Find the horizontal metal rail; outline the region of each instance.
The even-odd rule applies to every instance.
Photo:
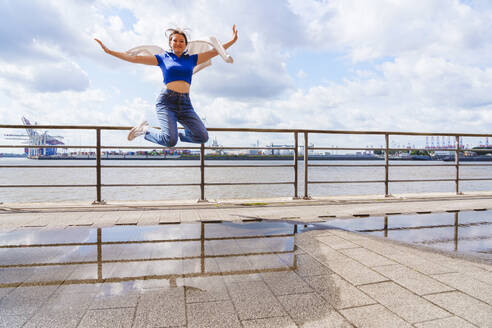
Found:
[[[336,181],[338,180],[319,181],[311,181],[311,180],[307,182],[310,184],[341,184],[360,183],[383,183],[386,181],[384,180],[344,180]]]
[[[390,196],[389,189],[390,183],[431,182],[455,182],[456,186],[455,191],[459,193],[459,181],[488,181],[492,179],[487,177],[467,178],[460,177],[459,167],[487,167],[492,165],[485,163],[478,163],[462,164],[462,158],[460,154],[467,152],[481,153],[488,152],[492,153],[492,149],[469,149],[460,144],[460,137],[492,137],[492,134],[460,133],[437,133],[386,131],[351,131],[329,130],[295,129],[222,128],[207,128],[211,132],[258,133],[281,133],[292,134],[294,138],[293,146],[281,147],[276,146],[266,147],[220,146],[211,146],[173,147],[172,150],[199,150],[200,160],[200,165],[102,165],[103,161],[120,159],[121,154],[102,154],[103,149],[136,149],[145,150],[168,149],[162,145],[146,146],[121,146],[102,145],[101,131],[126,131],[132,127],[114,126],[36,125],[36,129],[83,130],[96,131],[96,145],[75,146],[71,145],[0,145],[0,148],[14,148],[43,149],[47,148],[68,149],[95,149],[86,154],[80,155],[77,159],[88,160],[96,158],[96,165],[0,165],[0,169],[17,168],[96,169],[96,184],[68,184],[52,185],[46,184],[0,185],[0,188],[50,188],[95,187],[97,192],[96,203],[103,203],[101,196],[101,189],[107,187],[155,187],[200,186],[201,192],[200,201],[205,201],[205,186],[259,185],[294,185],[294,198],[298,198],[298,160],[304,160],[304,199],[310,199],[308,191],[309,184],[378,183],[385,183],[385,196]],[[119,169],[122,168],[141,169],[200,168],[200,183],[106,184],[102,183],[103,169]],[[294,168],[294,181],[250,182],[205,182],[205,169],[222,169],[225,168]],[[293,164],[242,164],[234,165],[208,164],[205,160],[213,160],[214,156],[206,157],[204,151],[209,150],[222,151],[220,150],[256,150],[287,151],[291,152],[281,160],[293,160]],[[310,181],[309,176],[309,169],[318,167],[338,168],[384,168],[385,176],[383,180],[344,180]],[[321,158],[316,156],[310,157],[309,152],[315,150],[379,151],[383,155],[379,158],[371,158],[371,160],[384,160],[384,164],[311,164],[309,160]],[[381,147],[320,147],[308,146],[308,136],[313,134],[332,135],[362,135],[385,136],[385,145]],[[417,148],[413,147],[401,148],[390,148],[389,136],[448,136],[456,138],[453,148]],[[454,167],[456,172],[455,178],[427,179],[389,179],[389,169],[400,168],[432,167]],[[449,156],[455,163],[443,164],[436,164],[424,162],[417,164],[395,164],[395,161],[406,159],[392,157],[390,153],[400,151],[447,151],[455,154]],[[137,155],[132,155],[132,159],[153,160],[167,159],[165,155]],[[298,134],[304,134],[304,152],[299,154]],[[0,128],[15,129],[26,129],[25,125],[8,125],[2,124]]]
[[[421,132],[399,131],[378,131],[342,130],[328,130],[306,129],[277,129],[255,128],[218,128],[210,127],[206,130],[214,132],[248,132],[271,133],[296,133],[329,134],[337,134],[344,135],[348,134],[359,135],[387,135],[420,136],[447,136],[470,137],[492,137],[492,134],[466,133],[451,133],[445,132],[441,133],[435,132]],[[130,130],[134,126],[107,126],[85,125],[35,125],[34,128],[39,129],[80,130],[94,130],[98,129],[103,130],[117,130],[121,131],[126,130]],[[26,125],[16,125],[0,124],[0,128],[25,129]]]

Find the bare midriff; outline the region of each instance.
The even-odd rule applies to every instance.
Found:
[[[179,80],[181,81],[173,81],[166,84],[166,88],[179,93],[189,93],[190,85],[190,84],[185,81]]]

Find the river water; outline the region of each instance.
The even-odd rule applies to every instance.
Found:
[[[95,165],[95,160],[63,160],[49,161],[12,158],[0,158],[0,185],[17,185],[96,184],[96,168],[2,168],[1,165],[64,165],[68,166]],[[200,183],[200,168],[102,168],[102,184],[181,184]],[[253,168],[231,167],[205,168],[205,179],[206,183],[283,182],[292,182],[294,178],[294,169],[289,167],[273,168],[267,167]],[[96,188],[90,187],[44,188],[0,188],[0,202],[85,201],[92,201],[96,199]],[[102,200],[169,200],[198,199],[200,195],[200,186],[176,186],[172,187],[102,187]],[[294,195],[294,186],[290,185],[248,185],[206,186],[205,197],[209,199],[288,197]],[[384,167],[309,167],[309,181],[384,180]],[[312,196],[376,194],[384,194],[384,183],[351,183],[349,184],[310,184],[308,194]],[[455,167],[425,167],[390,167],[390,179],[455,179]],[[455,182],[412,182],[410,183],[390,183],[391,194],[427,192],[454,192]],[[199,165],[199,161],[193,160],[105,160],[102,165]],[[492,166],[460,167],[460,178],[492,178]],[[292,161],[206,161],[206,165],[269,165],[292,164]],[[492,191],[492,181],[460,181],[460,191]],[[383,164],[383,161],[313,161],[312,164]],[[299,196],[304,195],[303,161],[299,161]],[[395,165],[411,164],[418,165],[441,164],[446,162],[391,161]]]

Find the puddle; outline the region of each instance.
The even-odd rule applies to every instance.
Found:
[[[492,224],[490,212],[466,212],[337,220],[309,225],[278,221],[182,223],[153,226],[118,226],[105,228],[85,227],[69,227],[64,229],[22,228],[0,235],[0,318],[6,322],[13,319],[18,325],[66,327],[77,321],[82,325],[104,326],[109,322],[129,326],[138,322],[139,326],[241,327],[252,320],[260,320],[267,327],[292,327],[310,324],[317,326],[350,326],[349,318],[342,315],[343,309],[375,304],[373,300],[355,286],[378,283],[388,279],[352,260],[323,243],[338,243],[342,239],[326,230],[334,226],[448,249],[480,251],[490,256]]]
[[[470,254],[492,261],[492,211],[481,211],[448,212],[440,213],[427,213],[404,215],[390,215],[378,217],[369,217],[349,219],[333,219],[325,223],[315,224],[312,228],[317,229],[333,227],[375,235],[399,241],[427,246],[448,251]]]

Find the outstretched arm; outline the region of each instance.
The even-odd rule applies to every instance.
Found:
[[[214,49],[204,52],[198,54],[197,65],[207,61],[212,58],[218,55],[218,51]],[[233,36],[232,40],[224,44],[223,45],[224,49],[226,49],[233,45],[237,40],[238,37],[237,32],[238,32],[234,24],[233,27]]]
[[[100,40],[96,39],[95,39],[100,45],[101,47],[106,53],[116,57],[123,60],[134,63],[138,63],[148,65],[152,65],[157,66],[158,64],[157,58],[154,56],[138,56],[130,55],[126,53],[113,51],[107,48]]]

